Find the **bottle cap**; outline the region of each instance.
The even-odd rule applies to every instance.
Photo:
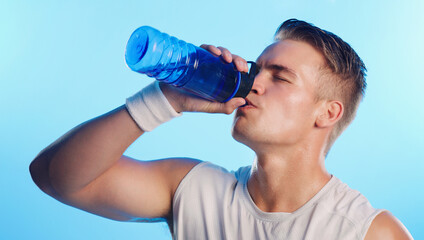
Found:
[[[257,69],[256,63],[254,62],[248,61],[251,65],[249,72],[250,73],[239,73],[241,74],[240,85],[238,90],[234,96],[235,97],[239,97],[246,98],[249,93],[250,92],[253,85],[254,80],[258,72]]]

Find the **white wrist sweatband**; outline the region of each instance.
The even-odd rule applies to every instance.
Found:
[[[151,131],[155,128],[161,124],[166,122],[174,118],[182,115],[182,113],[176,112],[162,92],[159,86],[159,81],[155,81],[132,96],[126,99],[126,107],[131,116],[140,128],[145,131]]]

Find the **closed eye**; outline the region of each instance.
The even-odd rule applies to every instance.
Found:
[[[274,76],[274,79],[278,80],[276,81],[281,81],[291,83],[290,81],[285,78],[278,76]]]

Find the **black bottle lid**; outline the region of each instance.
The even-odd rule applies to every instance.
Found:
[[[254,80],[258,72],[258,70],[255,62],[248,61],[251,65],[249,72],[250,73],[240,73],[241,75],[241,79],[239,88],[234,97],[239,97],[246,98],[247,96],[250,92],[252,88]]]

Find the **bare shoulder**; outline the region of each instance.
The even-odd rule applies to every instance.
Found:
[[[404,225],[394,216],[388,211],[384,211],[376,216],[371,225],[365,237],[365,240],[394,240],[408,240],[413,239],[411,235]]]

